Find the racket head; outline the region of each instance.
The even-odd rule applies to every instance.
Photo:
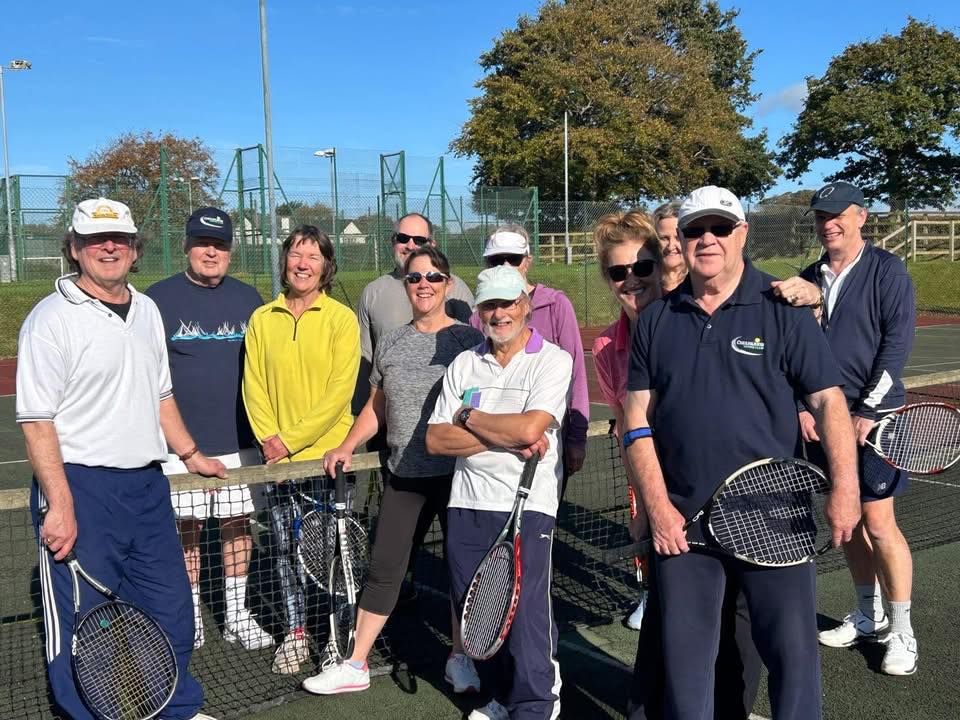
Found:
[[[337,541],[337,530],[335,518],[329,513],[316,510],[311,510],[302,517],[300,522],[297,549],[298,556],[302,566],[310,578],[321,587],[327,580]]]
[[[330,639],[337,653],[340,658],[348,658],[352,655],[356,618],[356,612],[355,593],[348,592],[346,569],[342,557],[338,555],[332,561],[329,571],[329,583],[328,587],[330,598],[331,608],[329,616],[330,626]]]
[[[796,458],[768,458],[743,466],[725,481],[710,504],[706,522],[709,536],[727,552],[749,563],[765,566],[789,566],[807,562],[830,548],[831,535],[824,511],[830,485],[823,472],[813,464]]]
[[[917,474],[938,474],[960,461],[960,409],[945,403],[926,402],[908,405],[888,415],[876,425],[871,445],[887,463],[898,469]]]
[[[89,709],[102,720],[149,720],[158,716],[166,707],[172,697],[178,683],[178,668],[174,651],[167,636],[153,619],[137,607],[122,601],[109,601],[97,605],[82,616],[75,630],[72,649],[72,664],[79,692]]]
[[[508,635],[519,600],[520,590],[520,549],[518,536],[516,544],[508,539],[495,544],[480,563],[467,589],[463,603],[460,626],[461,638],[465,654],[476,660],[486,660],[496,654]]]

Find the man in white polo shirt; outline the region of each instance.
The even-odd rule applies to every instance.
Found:
[[[170,487],[158,464],[166,458],[168,444],[190,472],[226,478],[223,464],[200,453],[183,423],[172,392],[162,321],[155,303],[126,283],[143,251],[129,208],[121,203],[102,198],[79,203],[62,249],[74,273],[57,279],[54,292],[37,304],[25,320],[19,335],[16,408],[34,475],[30,504],[39,540],[39,559],[48,670],[53,695],[63,714],[75,720],[93,719],[79,695],[71,671],[70,647],[74,620],[71,577],[62,560],[73,550],[85,569],[124,599],[141,607],[161,625],[173,644],[179,668],[178,686],[165,712],[164,718],[210,720],[198,711],[203,702],[203,690],[187,670],[194,636],[190,592],[170,500]],[[95,592],[81,593],[81,613],[102,600]]]
[[[459,355],[446,371],[440,397],[429,421],[426,443],[430,453],[457,457],[448,510],[447,554],[454,597],[462,599],[472,574],[502,528],[513,505],[525,457],[537,452],[541,456],[523,516],[521,546],[524,580],[517,612],[505,649],[478,670],[489,678],[482,685],[494,689],[494,700],[470,714],[471,720],[514,718],[555,718],[559,712],[560,672],[556,659],[557,629],[553,619],[550,590],[552,545],[562,478],[560,428],[568,404],[573,362],[570,355],[527,326],[532,308],[523,277],[514,267],[503,265],[482,271],[478,276],[477,311],[488,338],[484,343]]]

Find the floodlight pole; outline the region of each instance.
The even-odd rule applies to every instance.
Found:
[[[272,127],[269,80],[269,69],[267,31],[266,0],[259,0],[260,42],[262,73],[265,134],[265,144],[267,167],[267,179],[268,211],[270,218],[270,255],[272,267],[271,275],[273,297],[280,293],[279,262],[277,243],[277,228],[276,207],[274,185],[274,171],[272,145]]]
[[[340,243],[338,235],[337,223],[338,209],[338,197],[336,163],[336,147],[331,147],[315,151],[314,155],[319,158],[330,159],[331,192],[332,208],[332,229],[331,240],[334,244],[337,262],[340,263]]]
[[[568,266],[572,261],[572,251],[570,238],[569,221],[569,181],[568,164],[569,150],[568,127],[568,111],[564,110],[564,204],[565,226],[565,262]]]
[[[13,60],[7,68],[0,64],[0,123],[3,129],[2,135],[4,159],[4,178],[7,219],[8,243],[8,253],[10,265],[10,281],[17,281],[17,262],[16,243],[13,225],[12,200],[10,187],[11,183],[9,165],[9,153],[3,77],[3,69],[16,70],[31,70],[31,64],[24,60]]]

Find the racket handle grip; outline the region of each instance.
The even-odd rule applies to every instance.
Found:
[[[335,503],[338,505],[345,505],[346,501],[346,480],[343,469],[343,461],[336,463],[335,469],[334,486]]]
[[[622,560],[645,555],[651,551],[652,547],[652,539],[647,539],[640,542],[604,551],[602,559],[605,564],[612,564]]]

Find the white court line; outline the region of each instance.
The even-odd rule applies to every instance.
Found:
[[[932,363],[918,364],[912,364],[905,367],[905,370],[910,370],[920,368],[935,367],[945,365],[950,365],[954,366],[957,365],[958,360],[950,360],[948,361],[944,361]],[[919,374],[911,377],[922,377],[924,374]]]
[[[928,484],[932,484],[956,489],[959,487],[954,483],[946,483],[941,481],[931,480],[924,477],[919,477],[915,475],[911,475],[909,480],[913,481],[920,482]]]
[[[15,394],[3,394],[5,395],[0,395],[0,399],[5,398],[11,397],[15,397]]]
[[[24,463],[30,462],[28,460],[24,459],[22,460],[0,461],[0,465],[6,465]]]

